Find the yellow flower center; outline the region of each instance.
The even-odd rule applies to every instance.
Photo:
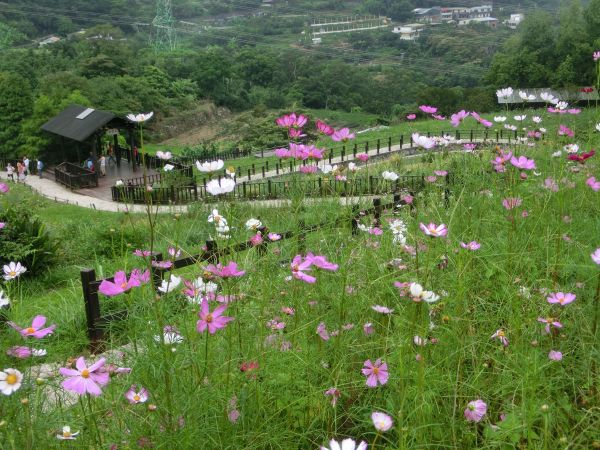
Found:
[[[501,331],[498,331],[497,336],[500,337],[505,337],[505,334],[503,330],[499,330]]]
[[[121,288],[123,289],[127,288],[127,282],[123,282],[122,284],[121,282]]]
[[[209,313],[206,317],[205,320],[207,323],[211,323],[213,321],[213,317],[212,314]]]
[[[34,328],[30,327],[26,329],[25,330],[26,334],[31,334],[35,333],[36,330]]]
[[[62,435],[63,435],[64,438],[68,438],[71,437],[72,433],[69,431],[63,431]]]
[[[134,394],[134,398],[133,396],[134,401],[139,402],[141,398],[137,393],[135,396]]]
[[[9,385],[13,385],[17,383],[18,381],[18,377],[14,374],[8,374],[8,375],[5,381]]]
[[[81,376],[86,379],[90,377],[90,373],[88,369],[83,369],[85,370],[81,371]]]
[[[549,318],[546,318],[546,322],[549,324],[551,324],[554,320],[555,319],[551,317],[547,317]]]
[[[14,271],[11,271],[7,274],[11,277],[16,277],[17,275],[18,274]]]
[[[373,373],[374,375],[378,375],[380,370],[378,367],[374,367],[373,369]]]

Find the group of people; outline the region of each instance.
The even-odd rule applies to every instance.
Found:
[[[27,156],[23,156],[22,160],[17,161],[16,168],[9,162],[6,167],[7,175],[8,179],[18,182],[24,182],[26,178],[30,173],[30,164],[31,162]],[[38,177],[42,179],[44,165],[41,159],[38,159],[36,165]]]
[[[112,162],[113,165],[117,165],[117,160],[115,159],[114,152],[113,148],[111,143],[108,148],[106,155],[102,154],[96,159],[91,151],[88,158],[84,162],[83,167],[89,170],[95,172],[98,168],[100,176],[106,176],[106,172],[107,164],[110,164]]]

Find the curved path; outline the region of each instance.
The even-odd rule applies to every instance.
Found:
[[[122,212],[145,213],[147,210],[145,205],[131,205],[95,198],[72,191],[53,181],[50,174],[46,174],[47,178],[40,178],[36,176],[28,176],[25,182],[33,191],[44,197],[57,202],[98,210],[114,212]],[[378,155],[376,149],[368,150],[369,157],[382,157],[402,151],[407,151],[406,159],[422,156],[423,152],[418,152],[418,147],[411,147],[409,143],[403,146],[396,145],[389,151],[382,149]],[[157,207],[159,213],[183,213],[188,211],[187,205],[163,205],[152,207],[155,212]],[[290,203],[285,199],[277,200],[247,200],[256,206],[275,207]],[[341,157],[332,158],[332,165],[354,161],[354,157],[351,153],[342,161]],[[262,173],[258,173],[249,177],[240,177],[238,181],[255,181],[263,178]],[[265,173],[265,178],[270,178],[290,172],[281,171],[278,173],[274,170]],[[340,198],[344,203],[354,203],[364,197]],[[487,142],[505,144],[510,143],[506,139],[498,141],[489,138]],[[0,175],[0,179],[6,179],[6,172],[2,171]],[[475,139],[471,142],[484,143],[484,139]],[[313,201],[318,199],[306,199]]]

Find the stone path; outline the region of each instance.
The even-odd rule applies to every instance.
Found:
[[[51,174],[45,173],[46,177],[41,179],[36,176],[28,176],[25,182],[33,191],[44,197],[57,202],[98,210],[116,212],[146,213],[146,205],[129,205],[84,195],[70,190],[54,181]],[[394,145],[389,152],[385,147],[378,155],[376,149],[372,149],[368,152],[370,157],[381,157],[396,153],[402,150],[405,158],[412,158],[421,156],[423,152],[409,144],[402,146]],[[159,213],[185,213],[188,209],[187,205],[162,205],[152,207],[155,212],[157,207]],[[252,200],[252,204],[259,207],[276,207],[289,204],[289,200],[280,199],[278,200]],[[332,165],[354,161],[352,152],[342,160],[340,156],[332,158]],[[263,179],[262,172],[257,174],[238,178],[238,182],[247,181],[254,181]],[[265,173],[265,178],[270,178],[290,172],[288,167],[286,172],[272,170]],[[365,196],[352,198],[340,198],[340,201],[349,204],[357,202]],[[0,179],[6,179],[6,172],[2,171],[0,175]],[[483,142],[483,139],[476,139],[472,142]],[[501,140],[500,144],[508,143],[508,140]],[[312,202],[320,199],[306,199]],[[488,140],[495,143],[495,140]]]

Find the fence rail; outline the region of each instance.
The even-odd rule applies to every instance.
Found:
[[[54,170],[55,180],[72,190],[87,187],[98,187],[98,175],[97,173],[68,162],[64,162],[56,166]]]
[[[289,231],[278,233],[281,237],[276,242],[268,239],[268,228],[262,227],[258,230],[263,239],[261,244],[256,245],[250,240],[219,249],[215,241],[208,240],[204,251],[198,254],[172,260],[172,268],[164,269],[151,265],[151,276],[155,287],[160,285],[164,273],[174,270],[194,265],[204,261],[216,264],[225,256],[245,251],[255,247],[260,255],[266,254],[268,245],[296,237],[297,241],[297,252],[303,255],[306,251],[305,245],[306,235],[311,232],[338,225],[348,220],[348,216],[338,216],[334,222],[329,221],[308,226],[303,221],[299,222],[298,231]],[[121,310],[106,315],[102,314],[99,296],[99,287],[103,280],[114,282],[114,278],[97,279],[94,269],[85,269],[80,272],[86,316],[87,332],[92,353],[103,350],[106,333],[106,326],[111,322],[125,319],[128,315],[128,310]],[[373,199],[373,208],[360,211],[358,206],[354,206],[349,220],[352,234],[358,234],[358,221],[366,216],[373,215],[375,224],[380,224],[382,212],[388,208],[397,211],[401,206],[407,203],[401,199],[400,194],[396,194],[391,203],[383,204],[380,198]],[[152,261],[158,262],[163,260],[163,254],[156,253],[151,256]],[[131,276],[130,272],[127,277]]]

